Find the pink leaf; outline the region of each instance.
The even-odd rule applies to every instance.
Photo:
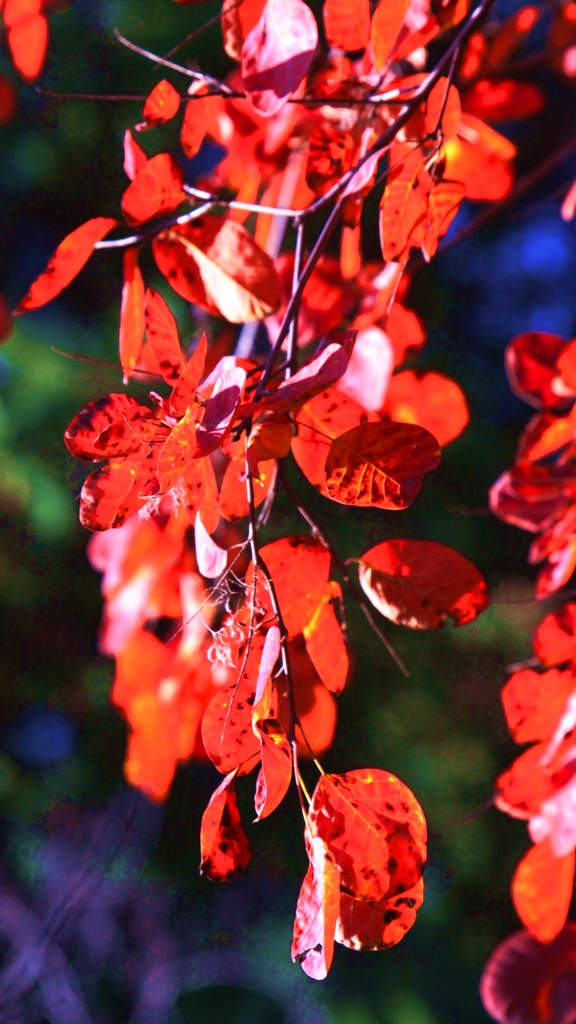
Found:
[[[248,94],[247,98],[256,111],[264,116],[271,116],[279,111],[299,85],[307,73],[315,53],[318,39],[317,25],[311,10],[302,0],[268,0],[258,23],[246,37],[242,50],[242,83]]]

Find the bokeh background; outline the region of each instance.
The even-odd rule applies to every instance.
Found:
[[[438,1024],[487,1022],[476,991],[482,966],[497,941],[518,927],[507,893],[513,868],[527,845],[525,826],[484,807],[496,776],[515,757],[498,702],[506,665],[530,655],[530,633],[547,608],[532,601],[532,572],[525,563],[529,537],[486,516],[488,487],[512,459],[516,438],[530,411],[510,392],[503,369],[503,348],[514,334],[530,329],[576,334],[576,229],[558,215],[562,186],[576,175],[576,162],[569,157],[523,201],[417,275],[409,299],[427,326],[430,339],[419,364],[446,372],[464,386],[472,410],[471,426],[448,450],[413,507],[404,513],[358,512],[320,501],[316,507],[345,558],[392,535],[415,536],[447,542],[474,560],[490,581],[494,603],[473,626],[425,636],[388,625],[387,632],[411,673],[402,677],[351,601],[347,602],[355,665],[354,683],[342,694],[336,743],[323,765],[334,772],[370,765],[389,769],[415,790],[430,823],[430,857],[425,873],[427,897],[414,928],[400,945],[385,953],[354,953],[338,946],[328,981],[312,983],[289,958],[293,912],[305,866],[299,809],[293,794],[272,819],[248,828],[256,855],[245,873],[222,888],[198,876],[200,817],[219,776],[211,766],[193,763],[179,770],[167,805],[155,807],[121,780],[127,727],[108,701],[113,665],[98,654],[99,579],[85,560],[86,534],[77,523],[78,472],[61,441],[64,428],[82,405],[120,386],[120,371],[64,358],[51,347],[115,361],[122,261],[118,253],[98,253],[70,287],[48,307],[17,320],[13,336],[0,352],[0,970],[0,1020],[69,1024],[193,1024]],[[139,103],[54,99],[19,83],[19,111],[0,131],[0,287],[14,306],[65,234],[92,216],[116,216],[123,188],[122,133],[141,116]],[[51,46],[41,88],[107,94],[146,94],[158,78],[151,64],[117,44],[113,29],[161,54],[218,11],[217,2],[182,7],[169,0],[77,0],[51,20]],[[529,75],[547,91],[548,112],[502,128],[520,146],[519,174],[529,170],[571,134],[575,94],[541,63]],[[224,73],[218,26],[201,36],[194,52],[204,71]],[[282,506],[282,531],[302,532],[294,511]],[[170,297],[185,332],[193,327],[186,305]],[[459,231],[477,212],[468,203],[451,232]],[[545,44],[545,19],[529,44],[535,53]],[[500,1],[497,12],[504,16],[519,5]],[[15,80],[4,51],[0,70]]]

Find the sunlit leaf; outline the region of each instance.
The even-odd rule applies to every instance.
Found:
[[[349,670],[349,660],[342,628],[334,610],[334,600],[342,598],[341,589],[337,583],[329,582],[313,617],[304,628],[303,633],[308,654],[325,686],[334,693],[340,693],[346,684]]]
[[[356,899],[374,901],[392,897],[412,888],[421,877],[426,854],[426,825],[422,811],[412,792],[396,777],[379,769],[359,769],[339,775],[322,775],[316,787],[309,810],[309,819],[313,832],[325,841],[341,872],[340,888],[342,892]]]
[[[327,491],[331,498],[344,504],[379,507],[394,510],[408,507],[415,499],[420,491],[424,475],[437,467],[440,460],[440,450],[435,438],[422,428],[408,424],[386,423],[368,423],[354,428],[332,441],[326,461]]]
[[[392,376],[390,382],[383,411],[394,421],[417,424],[427,430],[437,439],[439,444],[444,445],[455,439],[467,425],[469,418],[466,400],[460,388],[455,382],[444,376],[433,372],[418,373],[412,370],[407,370]]]
[[[198,386],[203,375],[208,347],[207,335],[203,333],[188,361],[174,384],[170,400],[170,410],[172,415],[181,419],[185,414],[187,409],[193,406],[197,398],[196,394]]]
[[[524,743],[550,739],[559,723],[569,697],[576,689],[576,678],[571,670],[561,671],[553,668],[542,674],[528,669],[517,671],[510,676],[501,694],[506,720],[512,736],[517,743]]]
[[[300,891],[297,904],[291,953],[292,959],[300,964],[307,975],[317,980],[325,978],[330,968],[333,956],[334,934],[340,899],[339,886],[340,873],[326,844],[317,836],[310,837],[305,831],[306,846],[309,859],[309,867]]]
[[[374,606],[389,619],[397,624],[420,630],[431,630],[443,626],[449,616],[458,627],[472,620],[487,607],[489,599],[485,579],[472,563],[458,552],[438,542],[415,539],[395,539],[386,541],[369,550],[362,556],[359,566],[359,578],[362,588]]]
[[[297,88],[308,71],[314,56],[318,39],[317,25],[311,10],[303,0],[267,0],[259,20],[246,37],[242,49],[242,83],[250,103],[258,113],[268,117],[277,113]]]
[[[267,0],[223,0],[221,22],[225,52],[233,59],[240,62],[242,54],[242,48],[245,38],[258,22]]]
[[[242,825],[235,790],[236,772],[231,772],[222,782],[213,794],[202,818],[200,838],[201,850],[200,873],[215,881],[227,881],[245,868],[252,858],[252,848]]]
[[[166,122],[175,116],[179,109],[180,103],[180,95],[167,80],[163,78],[152,90],[145,102],[142,122],[135,126],[135,130],[142,131]]]
[[[6,27],[9,50],[16,69],[22,78],[29,83],[34,82],[42,72],[48,45],[48,20],[42,12],[43,6],[42,0],[5,0],[2,13],[3,21]]]
[[[375,64],[378,70],[382,70],[396,41],[409,6],[409,0],[380,0],[372,17],[370,36],[374,53]]]
[[[356,401],[335,388],[329,388],[307,402],[298,412],[296,417],[298,432],[292,441],[292,451],[297,462],[310,483],[327,495],[325,465],[331,441],[353,428],[369,422],[376,422],[377,416],[369,413]]]
[[[160,233],[153,241],[153,254],[160,271],[179,295],[217,316],[221,316],[234,323],[242,323],[261,319],[273,312],[279,304],[279,282],[271,259],[256,243],[252,237],[239,223],[211,215],[204,215],[187,224]]]
[[[533,641],[533,645],[535,653],[545,665],[554,665],[569,661],[576,661],[576,604],[569,602],[563,604],[556,610],[544,618],[537,628]]]
[[[166,153],[160,153],[150,159],[138,171],[122,197],[122,211],[128,224],[138,225],[162,213],[171,213],[187,198],[182,188],[184,177],[181,169],[172,156]]]
[[[284,623],[289,634],[293,636],[303,631],[313,617],[323,596],[330,572],[330,553],[319,541],[307,536],[290,536],[261,547],[260,554],[272,577]],[[256,597],[263,607],[270,607],[270,598],[265,581],[260,577]],[[252,569],[250,565],[246,574],[247,581],[251,578]]]
[[[64,436],[65,445],[75,458],[90,461],[97,461],[107,457],[112,458],[138,451],[144,440],[165,440],[169,433],[169,428],[159,422],[152,410],[142,405],[130,396],[122,393],[109,395],[104,398],[88,404],[72,421],[68,427]]]
[[[254,733],[252,727],[252,710],[265,639],[261,633],[257,633],[252,640],[247,659],[243,652],[240,656],[239,675],[237,681],[216,694],[205,711],[202,723],[202,737],[206,751],[216,768],[224,774],[236,769],[256,755],[260,755],[260,740]]]
[[[45,271],[37,278],[13,312],[18,315],[46,304],[63,290],[79,272],[88,260],[97,242],[104,238],[118,222],[112,218],[98,217],[88,221],[67,236],[60,244],[50,259]]]
[[[144,337],[144,283],[138,263],[139,252],[137,248],[128,248],[125,252],[123,260],[124,280],[122,294],[120,318],[119,345],[120,360],[124,375],[125,384],[131,375],[140,354]]]
[[[177,382],[184,368],[184,363],[175,319],[167,304],[160,294],[152,289],[147,289],[145,297],[145,305],[144,310],[146,334],[150,345],[164,379],[169,385]]]
[[[381,950],[389,948],[402,940],[407,932],[415,923],[417,912],[422,904],[424,893],[424,883],[422,878],[410,889],[406,890],[400,895],[376,901],[357,900],[343,893],[340,899],[340,907],[335,936],[336,941],[354,950]]]
[[[574,851],[563,857],[554,856],[548,840],[537,845],[532,847],[523,858],[517,868],[512,881],[512,897],[516,911],[525,927],[541,942],[546,943],[551,942],[559,933],[565,924],[571,899],[574,879]]]

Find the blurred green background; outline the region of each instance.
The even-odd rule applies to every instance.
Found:
[[[516,437],[529,412],[509,391],[503,369],[503,347],[513,334],[529,329],[576,333],[574,226],[563,224],[553,192],[576,168],[568,163],[521,209],[420,272],[409,299],[428,327],[430,340],[420,363],[452,374],[468,393],[473,419],[465,434],[449,448],[414,506],[406,513],[358,512],[317,500],[318,512],[346,558],[390,536],[417,536],[447,542],[472,559],[492,584],[493,605],[473,626],[426,636],[387,626],[386,631],[411,672],[405,680],[348,599],[349,629],[356,665],[353,685],[342,695],[336,744],[323,763],[328,771],[372,765],[388,769],[413,788],[427,815],[431,835],[425,901],[416,925],[400,945],[385,953],[355,953],[338,946],[329,980],[314,984],[289,959],[293,912],[305,865],[299,810],[293,794],[276,816],[248,829],[256,854],[247,872],[222,888],[198,877],[200,816],[219,776],[209,765],[181,767],[163,813],[150,808],[155,838],[133,868],[120,860],[112,875],[130,887],[132,905],[150,906],[136,944],[123,909],[114,914],[125,957],[157,957],[158,935],[163,935],[175,958],[185,959],[168,1023],[226,1021],[230,1024],[286,1024],[297,1006],[302,1024],[321,1019],[336,1024],[480,1024],[487,1020],[476,993],[481,969],[496,941],[518,927],[508,896],[511,873],[527,844],[526,828],[491,809],[477,814],[491,793],[494,778],[517,754],[505,730],[499,700],[505,665],[531,655],[530,634],[546,608],[531,601],[533,572],[525,566],[529,537],[482,514],[462,515],[455,508],[486,510],[488,488],[513,457]],[[17,320],[13,337],[0,351],[0,789],[2,885],[40,912],[49,890],[46,820],[63,801],[91,811],[121,793],[126,726],[108,701],[113,665],[98,654],[99,579],[85,558],[86,535],[77,523],[78,470],[61,442],[65,426],[85,403],[120,387],[120,371],[64,359],[51,346],[101,359],[116,360],[122,261],[117,253],[99,253],[66,291],[49,306]],[[140,118],[141,104],[51,99],[20,83],[20,108],[13,122],[1,128],[0,286],[14,306],[65,234],[93,215],[116,216],[125,182],[121,150],[123,131]],[[63,91],[146,94],[157,79],[151,64],[117,44],[112,29],[161,54],[218,11],[218,3],[182,7],[169,0],[79,0],[51,19],[51,48],[41,87]],[[137,982],[102,955],[81,982],[93,1021],[156,1020],[133,1008]],[[520,171],[532,166],[569,131],[573,96],[542,68],[536,74],[554,105],[555,116],[504,129],[523,146]],[[194,54],[205,71],[223,73],[220,32],[216,26],[183,55]],[[294,512],[283,503],[267,537],[303,529]],[[173,301],[185,333],[194,327],[184,304]],[[65,836],[80,858],[83,844],[70,825]],[[0,71],[14,77],[4,52]],[[9,955],[7,942],[0,936],[0,957]],[[475,212],[465,208],[455,229]]]

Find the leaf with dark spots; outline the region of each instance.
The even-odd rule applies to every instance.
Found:
[[[336,941],[354,950],[382,950],[390,947],[402,940],[415,921],[418,909],[422,906],[424,885],[422,878],[402,896],[389,898],[373,902],[361,901],[341,893],[340,907],[335,936]]]
[[[215,881],[226,881],[235,876],[247,866],[252,856],[252,848],[244,830],[239,813],[235,788],[236,771],[232,771],[225,778],[213,794],[203,815],[201,826],[201,856],[200,873]]]
[[[426,827],[422,811],[411,791],[393,775],[377,769],[362,769],[340,775],[323,775],[314,792],[309,810],[309,819],[313,831],[325,841],[341,871],[341,890],[358,900],[377,901],[413,886],[421,876],[426,854]],[[387,798],[394,811],[383,813]],[[401,802],[407,806],[407,811],[402,810]]]
[[[325,978],[330,967],[333,955],[334,935],[340,900],[339,885],[339,871],[334,858],[323,841],[317,837],[311,837],[306,830],[305,835],[306,847],[310,863],[299,894],[296,912],[291,953],[293,961],[300,963],[306,974],[317,980]]]
[[[89,404],[72,420],[65,433],[64,438],[67,448],[75,458],[87,461],[96,461],[126,455],[139,450],[144,440],[153,441],[165,440],[170,430],[158,420],[152,410],[142,405],[129,395],[119,393],[110,395]]]

